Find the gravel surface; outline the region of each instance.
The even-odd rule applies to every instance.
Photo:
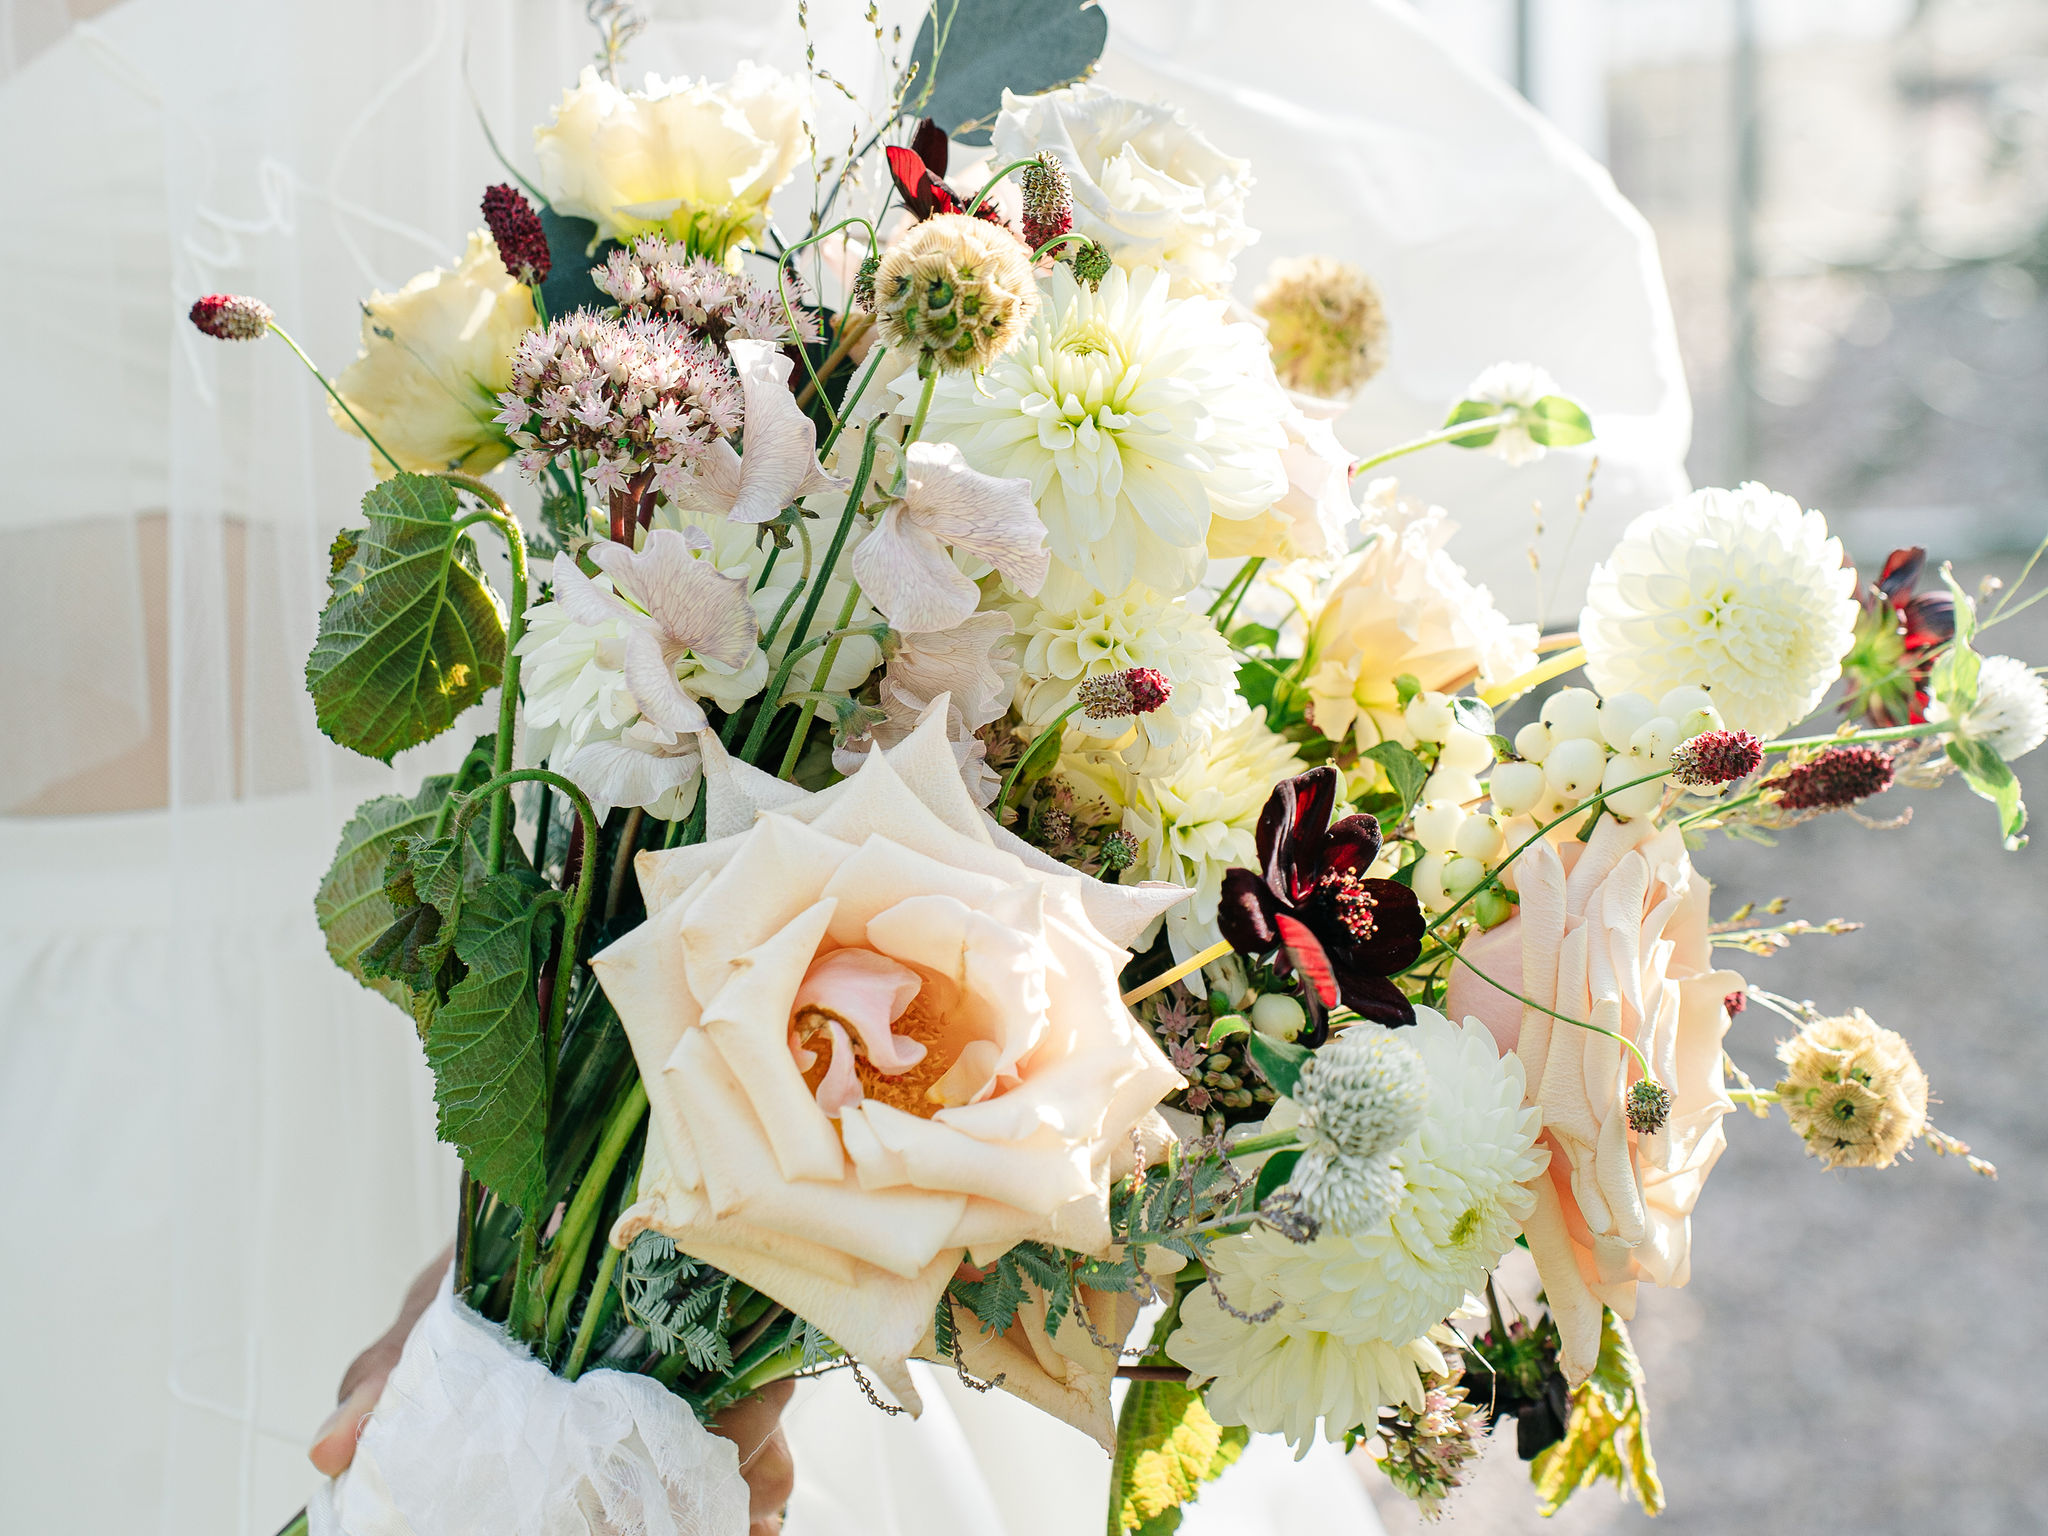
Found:
[[[1652,1436],[1670,1507],[1654,1527],[1607,1484],[1581,1494],[1552,1521],[1539,1518],[1509,1430],[1495,1437],[1473,1486],[1452,1497],[1442,1528],[1472,1533],[1661,1531],[1662,1536],[1833,1536],[2009,1536],[2048,1529],[2048,1459],[2039,1454],[2048,1406],[2048,1313],[2032,1300],[2048,1247],[2048,1009],[2048,746],[2017,765],[2036,814],[2037,845],[2014,855],[2000,850],[1992,810],[1955,780],[1933,790],[1896,790],[1870,804],[1880,818],[1912,806],[1913,825],[1885,833],[1836,814],[1789,831],[1775,850],[1717,837],[1698,858],[1716,883],[1716,916],[1749,899],[1790,898],[1789,916],[1854,918],[1869,926],[1849,936],[1805,938],[1768,960],[1725,952],[1754,984],[1840,1012],[1858,1004],[1911,1041],[1940,1101],[1933,1119],[2000,1167],[1996,1184],[1926,1152],[1887,1171],[1824,1172],[1783,1124],[1738,1114],[1693,1223],[1693,1283],[1681,1292],[1644,1288],[1634,1333],[1648,1373]],[[1730,1052],[1761,1085],[1774,1080],[1773,1042],[1791,1027],[1755,1005],[1730,1030]],[[2048,661],[2048,601],[1991,631],[1983,648]],[[1367,1478],[1390,1533],[1423,1529],[1411,1506],[1375,1472]],[[1533,1290],[1533,1268],[1511,1274],[1511,1289]],[[2009,578],[2019,559],[1995,563]]]

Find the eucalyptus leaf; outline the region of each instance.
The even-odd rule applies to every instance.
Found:
[[[333,594],[322,613],[306,676],[320,728],[340,744],[381,762],[440,733],[501,680],[507,626],[497,598],[483,579],[470,538],[454,529],[458,500],[454,488],[438,477],[400,474],[373,487],[362,503],[368,523],[329,582]]]
[[[904,117],[930,117],[954,139],[982,146],[990,141],[989,127],[1001,108],[1004,89],[1028,96],[1067,86],[1090,75],[1101,56],[1109,33],[1106,14],[1090,0],[934,0],[919,30],[912,53],[915,80],[905,99]]]
[[[456,1147],[473,1176],[534,1220],[544,1195],[545,1086],[535,974],[558,917],[558,895],[530,871],[515,871],[486,878],[464,896],[454,946],[469,971],[437,1012],[426,1034],[426,1057],[434,1075],[439,1137]]]
[[[1254,1189],[1253,1207],[1260,1206],[1289,1181],[1302,1154],[1301,1148],[1284,1148],[1271,1154],[1260,1167]]]
[[[591,277],[592,268],[602,265],[621,244],[613,240],[597,241],[597,226],[592,220],[560,214],[544,205],[537,210],[548,245],[551,262],[549,274],[540,287],[540,295],[549,318],[559,318],[581,308],[605,309],[614,303],[597,289]]]

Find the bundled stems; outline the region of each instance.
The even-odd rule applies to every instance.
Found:
[[[553,1278],[553,1297],[549,1313],[546,1337],[551,1348],[566,1330],[570,1307],[573,1303],[591,1242],[596,1237],[603,1196],[616,1166],[648,1111],[646,1088],[637,1076],[608,1122],[592,1161],[558,1228],[554,1243],[558,1261]],[[592,1293],[592,1310],[601,1291]]]

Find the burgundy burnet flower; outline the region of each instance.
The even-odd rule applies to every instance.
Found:
[[[1925,547],[1915,546],[1892,551],[1877,579],[1858,593],[1862,608],[1851,649],[1842,666],[1849,689],[1842,708],[1882,727],[1923,723],[1930,698],[1930,677],[1936,649],[1950,640],[1954,632],[1954,599],[1945,591],[1915,592],[1926,561]]]
[[[1891,788],[1896,768],[1890,755],[1880,748],[1863,744],[1851,744],[1828,749],[1808,761],[1792,766],[1769,782],[1773,801],[1783,809],[1796,812],[1820,812],[1841,809]]]
[[[520,191],[509,183],[489,186],[482,195],[481,210],[506,270],[528,286],[539,286],[551,272],[552,260],[541,218]]]
[[[1277,969],[1299,974],[1316,1031],[1322,1030],[1324,1010],[1342,1003],[1367,1019],[1393,1026],[1413,1024],[1414,1007],[1389,977],[1416,961],[1427,927],[1414,892],[1395,881],[1366,876],[1382,844],[1379,824],[1372,815],[1351,815],[1331,824],[1339,781],[1336,769],[1326,765],[1278,783],[1262,811],[1256,832],[1261,871],[1233,867],[1224,877],[1217,924],[1235,951],[1256,957],[1275,953]]]

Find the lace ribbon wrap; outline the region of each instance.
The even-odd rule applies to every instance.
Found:
[[[606,1370],[592,1370],[573,1383],[551,1374],[528,1350],[455,1299],[445,1278],[440,1293],[420,1320],[361,1435],[351,1468],[318,1490],[309,1507],[310,1536],[745,1536],[749,1496],[734,1445],[701,1427],[686,1404],[649,1378]]]

